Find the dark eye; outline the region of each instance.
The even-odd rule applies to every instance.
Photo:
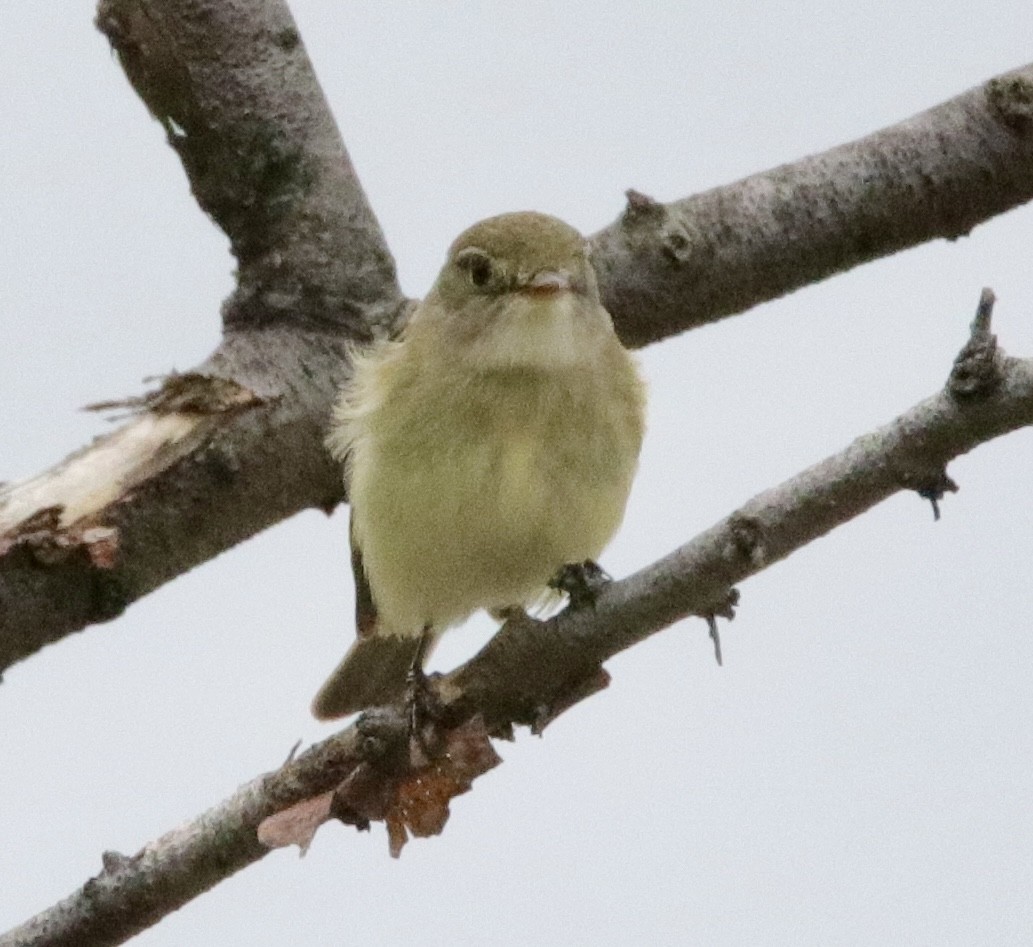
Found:
[[[492,281],[493,271],[491,259],[482,251],[472,248],[468,248],[460,253],[456,260],[456,264],[467,272],[472,285],[477,288],[485,288]]]

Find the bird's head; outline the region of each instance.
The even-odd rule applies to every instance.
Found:
[[[585,241],[578,231],[554,217],[534,212],[520,212],[491,217],[465,230],[451,245],[446,262],[432,290],[413,318],[415,331],[429,330],[455,347],[455,357],[474,362],[488,370],[500,368],[557,369],[591,357],[600,332],[612,336],[612,324],[599,299],[599,292]]]

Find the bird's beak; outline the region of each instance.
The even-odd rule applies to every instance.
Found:
[[[523,288],[524,292],[534,296],[549,296],[572,290],[572,277],[564,271],[557,271],[545,270],[537,273]]]

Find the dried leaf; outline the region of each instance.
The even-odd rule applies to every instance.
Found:
[[[333,818],[365,830],[371,821],[384,820],[387,826],[391,856],[398,857],[410,835],[421,837],[439,834],[448,820],[450,799],[469,790],[475,778],[502,762],[492,745],[482,719],[477,717],[443,735],[442,752],[428,764],[401,774],[386,771],[368,762],[359,764],[335,790],[313,797],[265,819],[258,828],[258,840],[270,848],[297,844],[304,855],[320,825]]]
[[[475,778],[502,762],[492,745],[482,719],[477,717],[446,734],[444,752],[428,765],[398,780],[394,797],[385,814],[389,838],[389,848],[391,856],[398,858],[410,835],[424,837],[440,834],[450,815],[449,803],[452,798],[469,790]]]
[[[261,843],[269,848],[285,847],[292,844],[298,844],[301,856],[305,854],[319,826],[332,817],[333,792],[328,792],[308,799],[263,820],[258,828],[258,838]]]

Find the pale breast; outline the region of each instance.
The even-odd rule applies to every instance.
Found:
[[[542,378],[516,372],[472,381],[448,393],[448,412],[426,410],[427,399],[409,398],[395,408],[408,416],[393,419],[388,429],[399,433],[358,444],[352,460],[353,491],[365,500],[355,511],[356,527],[375,600],[385,622],[399,633],[414,632],[428,623],[440,628],[462,619],[479,608],[521,604],[537,598],[550,577],[566,562],[597,557],[621,521],[634,470],[641,433],[641,420],[609,384],[572,385],[569,377]]]

